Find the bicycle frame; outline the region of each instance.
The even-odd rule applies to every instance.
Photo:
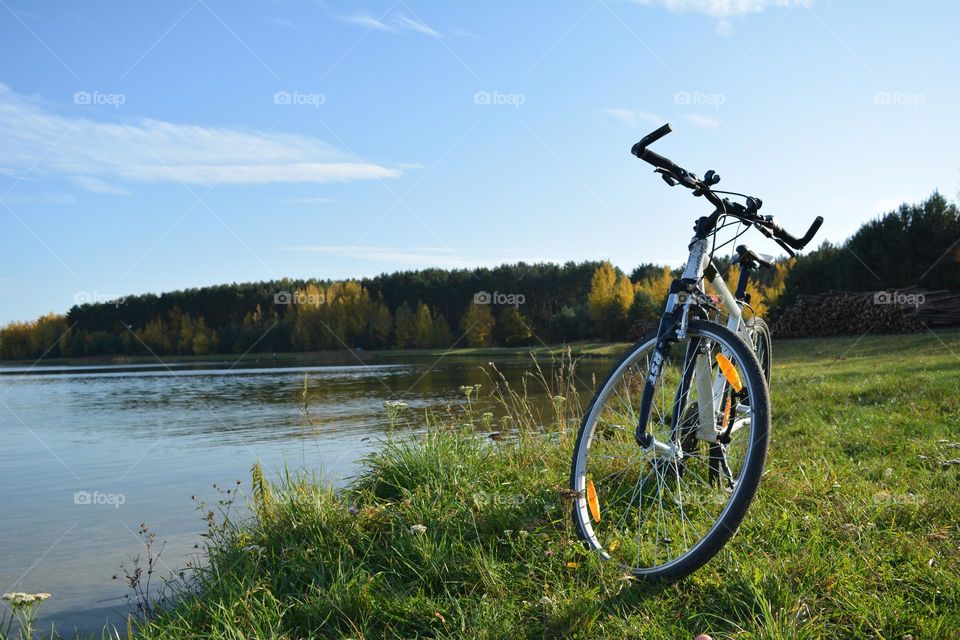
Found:
[[[658,442],[647,430],[655,388],[661,372],[661,367],[669,352],[673,342],[684,338],[690,313],[704,313],[698,301],[706,295],[701,283],[707,281],[717,294],[727,315],[726,327],[750,342],[743,319],[742,302],[748,273],[742,271],[736,294],[730,292],[718,270],[708,258],[708,239],[697,232],[689,247],[689,256],[681,278],[671,284],[665,311],[660,320],[656,345],[641,400],[640,411],[635,435],[637,443],[645,450],[673,457],[682,457],[682,451],[674,438],[671,444]],[[713,375],[712,365],[706,358],[700,356],[700,343],[691,341],[684,359],[684,370],[674,403],[672,429],[676,436],[680,418],[687,406],[690,385],[695,382],[698,393],[698,422],[697,439],[717,443],[716,420],[728,383],[720,371]],[[746,426],[743,420],[735,420],[730,432]]]

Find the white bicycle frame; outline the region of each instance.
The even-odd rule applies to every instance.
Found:
[[[694,363],[694,378],[697,389],[698,417],[697,439],[712,442],[717,442],[716,417],[721,409],[726,381],[719,369],[714,375],[712,363],[699,354]],[[715,266],[708,272],[712,274],[709,283],[719,297],[728,317],[726,327],[752,345],[752,338],[745,327],[741,305],[730,291]],[[701,285],[707,272],[708,252],[708,239],[694,237],[690,247],[690,253],[682,276],[683,280],[696,282],[701,294],[706,294]],[[694,301],[692,295],[681,301],[679,293],[669,295],[666,312],[673,312],[680,303],[684,306],[678,338],[683,338],[687,329],[689,307]],[[740,414],[748,412],[749,406],[737,405],[735,419],[730,431],[731,435],[749,424],[749,418],[740,418]],[[683,455],[674,447],[668,447],[673,455]],[[725,349],[721,352],[728,358],[733,355]]]

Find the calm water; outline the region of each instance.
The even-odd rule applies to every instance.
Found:
[[[182,568],[193,552],[205,527],[191,496],[216,502],[214,483],[229,487],[238,479],[248,486],[250,466],[258,459],[274,477],[285,468],[302,469],[342,486],[388,425],[382,401],[400,397],[415,411],[463,401],[459,386],[487,381],[477,361],[449,359],[386,365],[227,368],[220,363],[167,368],[148,366],[52,367],[0,367],[0,591],[50,592],[54,595],[43,607],[43,621],[68,631],[78,626],[97,631],[105,622],[120,624],[126,610],[124,585],[112,579],[122,560],[144,550],[136,531],[144,521],[167,543],[160,567],[163,574]],[[310,377],[312,426],[299,411],[305,373]],[[512,382],[518,381],[527,363],[521,359],[497,363]],[[582,380],[605,366],[596,361],[580,369]]]

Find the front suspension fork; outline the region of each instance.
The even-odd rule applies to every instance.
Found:
[[[641,448],[648,450],[654,445],[654,438],[647,428],[649,421],[657,385],[661,372],[661,368],[669,356],[672,345],[677,340],[676,330],[683,313],[683,305],[676,304],[678,295],[684,288],[684,284],[675,280],[671,285],[668,300],[667,309],[662,316],[659,323],[657,335],[657,340],[642,394],[637,424],[635,430],[635,440]],[[674,412],[674,422],[678,419]]]

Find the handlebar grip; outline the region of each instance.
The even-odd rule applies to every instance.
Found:
[[[800,241],[804,246],[808,244],[813,238],[821,226],[823,222],[823,216],[818,216],[811,225],[807,232]]]
[[[797,250],[802,250],[812,239],[823,223],[823,216],[818,216],[811,225],[807,232],[802,238],[798,239],[784,229],[777,227],[775,231],[776,236],[784,241],[788,245]]]
[[[631,152],[635,156],[640,157],[647,146],[648,146],[668,134],[672,131],[671,125],[667,123],[643,138],[632,147]]]
[[[641,159],[656,167],[663,169],[677,176],[683,176],[687,172],[667,158],[647,149],[643,149],[637,156]]]

